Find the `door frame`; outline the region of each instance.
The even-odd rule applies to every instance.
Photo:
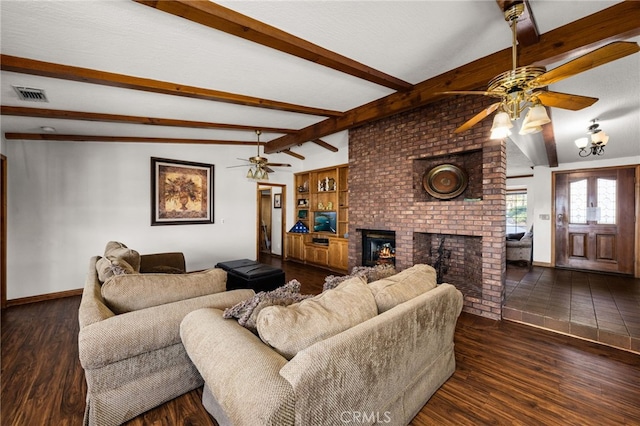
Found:
[[[281,188],[281,212],[282,216],[281,225],[280,246],[282,249],[282,258],[284,258],[286,251],[286,246],[285,248],[286,240],[285,236],[286,234],[286,202],[287,198],[286,193],[286,184],[281,184],[265,182],[257,182],[256,187],[256,259],[260,259],[260,244],[261,222],[261,191],[267,187],[271,190],[273,187],[277,187]],[[273,197],[273,192],[271,192],[271,196]],[[273,238],[271,241],[273,247]]]
[[[6,269],[7,265],[7,159],[5,155],[0,154],[0,201],[1,205],[0,220],[0,299],[0,309],[6,308],[7,302],[7,273]]]
[[[635,189],[634,193],[635,199],[635,225],[634,246],[635,250],[634,257],[634,278],[640,278],[640,188],[640,165],[635,165]],[[551,205],[552,217],[552,224],[557,216],[556,209],[556,175],[577,172],[585,172],[609,170],[617,170],[623,168],[634,168],[634,165],[622,165],[618,166],[578,169],[573,170],[553,171],[551,176],[552,196]],[[556,227],[552,225],[551,228],[551,267],[556,267]]]

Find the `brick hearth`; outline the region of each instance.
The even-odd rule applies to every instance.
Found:
[[[396,231],[396,265],[400,270],[419,262],[432,264],[428,246],[434,240],[444,235],[451,245],[453,266],[444,278],[459,288],[465,296],[464,311],[494,319],[500,319],[504,295],[505,271],[505,198],[506,164],[504,142],[488,140],[492,119],[488,118],[471,130],[460,135],[454,134],[453,130],[490,103],[482,97],[450,97],[436,104],[399,114],[349,131],[349,182],[350,194],[349,217],[349,250],[350,268],[359,264],[362,252],[360,229],[374,229]],[[469,184],[464,193],[454,199],[444,201],[433,198],[422,188],[422,176],[434,166],[443,163],[452,163],[464,169],[469,174]],[[420,235],[439,235],[426,243]]]

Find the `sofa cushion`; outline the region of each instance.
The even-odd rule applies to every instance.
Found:
[[[336,288],[289,306],[271,306],[263,308],[257,319],[257,328],[260,338],[287,359],[291,359],[300,351],[319,341],[326,339],[367,320],[377,315],[377,306],[371,292],[362,277],[354,277],[342,283]]]
[[[169,274],[149,274],[115,275],[102,285],[101,292],[106,304],[117,314],[128,312],[205,295],[226,291],[226,272],[216,268],[205,271],[179,275]]]
[[[395,275],[370,283],[369,287],[374,296],[378,308],[378,312],[381,313],[386,311],[436,287],[437,279],[437,275],[435,269],[429,265],[417,264],[407,269],[406,269]]]
[[[222,316],[227,319],[234,318],[238,319],[238,324],[248,329],[257,334],[256,322],[258,315],[263,308],[276,305],[281,306],[287,306],[301,301],[312,296],[310,295],[301,295],[299,292],[302,285],[295,279],[288,283],[271,291],[256,293],[253,297],[241,302],[230,308],[225,309]]]

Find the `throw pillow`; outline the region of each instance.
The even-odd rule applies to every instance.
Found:
[[[421,264],[417,264],[392,276],[370,283],[369,286],[374,296],[378,309],[379,313],[384,312],[436,287],[437,279],[437,275],[435,269],[429,265]]]
[[[335,288],[341,283],[353,277],[364,277],[368,283],[374,281],[396,274],[396,270],[394,265],[377,265],[373,266],[357,266],[353,268],[351,274],[344,276],[338,276],[330,275],[326,277],[323,286],[323,291],[329,290]]]
[[[102,285],[101,292],[106,304],[114,313],[119,314],[201,296],[222,292],[226,290],[226,271],[216,268],[205,271],[181,275],[165,274],[138,274],[116,275],[112,277]]]
[[[137,273],[129,263],[122,259],[117,258],[113,256],[109,256],[98,259],[96,265],[99,281],[103,283],[115,275],[132,274]]]
[[[364,274],[367,280],[367,282],[371,282],[394,275],[397,273],[394,265],[390,264],[380,264],[382,265],[368,266],[358,266],[354,267],[352,271],[352,275],[360,275]]]
[[[135,272],[139,272],[140,268],[140,254],[136,251],[129,248],[125,245],[119,242],[111,241],[107,243],[103,257],[113,257],[124,260],[133,268]]]
[[[294,279],[286,284],[269,292],[260,292],[248,299],[239,303],[232,307],[225,309],[222,316],[227,319],[234,318],[238,319],[238,324],[250,330],[257,334],[256,324],[256,320],[259,313],[263,308],[274,305],[287,306],[305,299],[312,295],[302,295],[299,293],[301,286],[300,282]]]
[[[288,306],[271,306],[263,308],[257,319],[257,328],[260,338],[283,356],[290,360],[300,351],[318,342],[338,334],[377,315],[377,309],[375,301],[367,285],[362,277],[353,277],[334,288],[318,295]]]
[[[527,241],[532,239],[533,237],[533,233],[530,231],[529,231],[525,233],[524,234],[521,238],[520,241]]]
[[[353,277],[352,275],[338,276],[330,275],[325,277],[325,281],[323,285],[323,292],[329,290],[336,288],[338,285],[347,280]]]

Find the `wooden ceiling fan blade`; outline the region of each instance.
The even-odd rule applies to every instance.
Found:
[[[268,162],[270,163],[266,163],[265,166],[282,167],[291,167],[291,165],[286,163],[274,163]]]
[[[242,165],[228,166],[225,168],[234,168],[243,167],[247,167],[250,165],[244,164]]]
[[[262,169],[268,173],[273,173],[274,171],[274,170],[270,168],[266,165],[264,165]]]
[[[482,111],[462,125],[455,130],[454,133],[460,133],[469,129],[479,122],[486,118],[496,110],[500,106],[501,102],[498,102],[491,105],[487,108]]]
[[[550,91],[545,91],[536,94],[536,95],[542,104],[549,107],[555,107],[575,111],[588,107],[598,101],[598,98],[563,93]]]
[[[543,74],[532,80],[529,84],[530,87],[543,87],[572,76],[627,56],[640,51],[638,44],[634,42],[614,42],[577,58]]]

